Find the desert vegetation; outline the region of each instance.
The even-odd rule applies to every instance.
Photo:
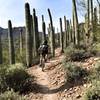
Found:
[[[48,100],[50,95],[54,94],[55,98],[49,100],[100,100],[100,0],[72,0],[72,18],[68,20],[66,16],[58,19],[59,23],[59,27],[55,33],[54,19],[52,15],[52,11],[48,7],[47,11],[49,19],[48,27],[46,24],[44,15],[41,16],[42,21],[41,25],[42,29],[42,32],[39,32],[39,25],[38,21],[39,21],[35,8],[32,9],[32,15],[31,12],[31,8],[29,2],[25,3],[25,26],[18,29],[19,34],[15,37],[13,25],[11,20],[8,20],[7,38],[3,39],[3,37],[0,33],[0,100],[44,100]],[[48,45],[50,46],[49,53],[50,59],[49,63],[45,63],[46,72],[40,71],[39,62],[39,56],[38,47],[46,40],[48,40]],[[79,24],[78,14],[77,13],[83,11],[85,21]],[[69,93],[75,88],[79,88],[75,91],[79,94],[77,95],[74,93]],[[41,77],[45,80],[44,83],[37,78]],[[51,80],[52,81],[56,81],[53,86]],[[42,85],[46,82],[47,87]],[[54,89],[50,87],[56,88],[57,86],[60,88]],[[56,97],[56,93],[58,93],[58,98]],[[51,79],[50,83],[47,81]],[[94,5],[95,1],[97,3]],[[83,94],[80,94],[80,90],[81,92]],[[46,94],[47,99],[45,97]],[[45,32],[48,31],[48,33]],[[98,6],[98,11],[97,9]]]

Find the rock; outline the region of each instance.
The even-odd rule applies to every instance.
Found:
[[[87,84],[82,85],[86,88],[87,86]]]
[[[82,96],[78,94],[76,97],[78,99],[82,97]]]
[[[84,63],[83,66],[85,66],[85,67],[89,65],[89,63]]]
[[[68,99],[64,97],[62,100],[66,100]]]
[[[100,58],[94,58],[94,61],[96,61],[100,60]]]
[[[74,88],[75,93],[78,89],[79,88]]]
[[[92,84],[89,84],[87,87],[90,88],[88,87],[92,87]]]
[[[69,90],[65,89],[64,92],[67,92]]]
[[[73,89],[74,88],[70,88],[69,91],[72,91]]]

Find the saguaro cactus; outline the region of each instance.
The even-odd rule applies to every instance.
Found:
[[[99,4],[99,25],[100,23],[100,2]]]
[[[12,64],[15,64],[15,54],[14,45],[13,38],[12,25],[11,20],[9,20],[8,23],[8,34],[9,46],[9,58],[10,62],[8,63]]]
[[[20,38],[19,36],[20,40],[20,54],[22,57],[23,51],[23,35],[22,34],[23,30],[22,29],[18,30],[20,31]]]
[[[33,36],[34,40],[33,38],[34,42],[34,51],[36,57],[38,54],[38,50],[40,43],[39,37],[38,26],[38,17],[36,15],[35,9],[33,9],[33,31],[34,29],[33,33],[34,35]]]
[[[66,23],[67,19],[66,21],[66,16],[64,16],[64,29],[65,27],[64,32],[65,30],[64,35],[64,47],[66,48],[68,43],[67,36],[68,36],[67,33],[67,21]]]
[[[94,21],[93,19],[94,28],[98,27],[97,26],[98,19],[97,16],[97,8],[95,6],[94,11]]]
[[[89,41],[90,39],[90,44],[92,44],[93,40],[94,35],[93,37],[94,28],[94,24],[93,21],[94,17],[93,19],[94,15],[93,17],[93,7],[94,9],[93,4],[93,0],[90,0],[91,8],[91,30],[90,37]]]
[[[60,34],[58,28],[57,29],[57,39],[58,43],[57,41],[59,47],[60,45]]]
[[[33,48],[34,50],[33,46],[34,42],[33,38],[34,40],[33,36],[34,38],[33,34],[34,36],[33,27],[33,17],[34,16],[30,15],[30,19],[31,27],[31,50],[33,51],[31,51],[33,55],[32,54],[32,59],[34,55]]]
[[[87,15],[85,16],[86,22],[86,46],[88,46],[89,42],[90,34],[89,33],[90,21],[90,0],[87,0]]]
[[[26,3],[25,6],[25,13],[26,27],[26,63],[29,68],[32,64],[32,56],[31,43],[32,45],[31,38],[31,26],[30,17],[31,19],[30,14],[30,7],[28,3]]]
[[[70,30],[69,32],[70,28],[69,25],[70,27],[69,23],[69,20],[66,21],[67,27],[67,42],[69,45],[70,41]]]
[[[48,12],[50,20],[50,26],[51,32],[50,30],[50,35],[51,39],[50,37],[51,42],[50,40],[51,44],[51,53],[54,58],[55,54],[55,39],[54,35],[55,37],[54,33],[53,24],[51,13],[49,8],[48,11]]]
[[[42,14],[42,32],[43,30],[42,37],[42,43],[45,39],[46,41],[46,25],[44,21],[44,16]]]
[[[3,58],[2,51],[2,47],[1,36],[1,32],[0,35],[0,64],[4,63],[3,62]]]
[[[75,45],[78,46],[80,45],[80,41],[79,38],[80,40],[79,35],[79,31],[78,27],[79,29],[78,20],[77,11],[76,4],[76,0],[72,0],[74,13],[74,18],[75,16],[74,20],[75,22],[74,23],[75,27],[74,25],[75,31],[75,39],[76,37],[75,41]]]
[[[73,42],[73,38],[72,29],[72,23],[70,19],[70,42]]]
[[[75,46],[75,24],[74,20],[75,20],[74,7],[73,7],[72,11],[72,15],[73,27],[73,42]]]
[[[64,39],[63,35],[64,37],[63,33],[62,26],[62,19],[60,17],[59,21],[60,19],[60,40],[61,52],[62,54],[64,51],[64,42],[63,44],[64,40],[62,39]]]

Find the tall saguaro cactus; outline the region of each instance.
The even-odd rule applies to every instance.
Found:
[[[98,27],[97,26],[98,19],[97,16],[97,8],[95,6],[94,11],[94,21],[93,19],[94,28]]]
[[[89,33],[90,21],[90,0],[87,0],[87,15],[85,16],[86,22],[86,46],[88,46],[89,42],[90,34]]]
[[[33,55],[32,54],[32,59],[34,55],[33,48],[34,50],[33,45],[34,41],[32,40],[34,39],[33,36],[34,38],[33,33],[33,17],[34,16],[30,15],[30,19],[31,27],[31,50],[33,51],[31,51]]]
[[[10,62],[8,63],[12,64],[15,64],[15,56],[14,43],[13,38],[12,25],[11,20],[9,20],[8,23],[8,34],[9,46],[9,58]]]
[[[62,19],[60,17],[59,21],[60,19],[60,40],[61,52],[62,54],[64,51],[64,43],[62,42],[64,42],[63,38],[64,40],[63,36],[65,35],[63,35],[62,24]]]
[[[23,53],[23,35],[22,34],[23,30],[22,29],[18,30],[20,31],[20,53],[21,57]]]
[[[99,25],[100,23],[100,2],[99,4]]]
[[[93,41],[93,36],[94,38],[93,34],[94,30],[94,25],[93,18],[94,20],[93,16],[94,18],[93,13],[93,0],[90,0],[91,8],[91,28],[90,39],[89,38],[90,42],[90,45]]]
[[[70,30],[69,32],[70,28],[69,25],[70,27],[69,22],[69,20],[66,21],[67,29],[67,42],[69,45],[70,41]]]
[[[51,44],[51,51],[53,58],[55,55],[55,38],[54,31],[52,18],[51,13],[49,8],[48,11],[48,12],[50,20],[50,30],[51,28],[50,34],[50,38],[51,42],[50,40]]]
[[[65,30],[64,37],[64,47],[66,48],[68,43],[67,36],[68,36],[67,33],[67,23],[66,16],[64,16],[64,29],[65,27],[64,32]]]
[[[72,29],[72,23],[70,19],[70,42],[73,42],[73,38]]]
[[[57,37],[58,43],[57,41],[59,47],[60,45],[60,35],[58,27],[57,30]]]
[[[36,57],[38,55],[38,51],[37,53],[40,43],[39,37],[38,26],[38,17],[36,16],[36,12],[34,8],[33,11],[33,31],[34,29],[33,34],[33,36],[34,40],[33,38],[34,42],[34,53]]]
[[[46,40],[46,25],[44,21],[44,16],[42,14],[42,32],[43,30],[42,37],[42,41]]]
[[[31,38],[31,26],[30,17],[31,19],[30,14],[30,7],[28,3],[26,3],[25,6],[25,13],[26,27],[26,63],[29,68],[32,64],[32,52],[31,43],[32,45]]]
[[[1,32],[0,35],[0,64],[4,63],[3,62],[3,58],[2,51],[2,47],[1,36]]]
[[[75,22],[74,23],[75,27],[74,25],[75,31],[75,39],[76,37],[75,41],[75,45],[78,46],[79,46],[80,43],[79,38],[80,40],[79,35],[79,31],[78,27],[79,29],[78,20],[77,11],[76,4],[76,0],[72,0],[73,6],[73,8],[74,12],[73,10],[74,14],[74,18],[75,16],[74,20]]]
[[[73,6],[72,12],[72,16],[73,28],[73,42],[75,46],[75,24],[74,20],[75,20],[74,8]]]

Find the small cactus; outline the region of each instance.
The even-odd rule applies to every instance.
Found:
[[[15,64],[15,56],[14,43],[13,38],[12,25],[11,20],[9,20],[8,23],[8,34],[9,46],[9,58],[10,62],[8,63],[12,64]]]

